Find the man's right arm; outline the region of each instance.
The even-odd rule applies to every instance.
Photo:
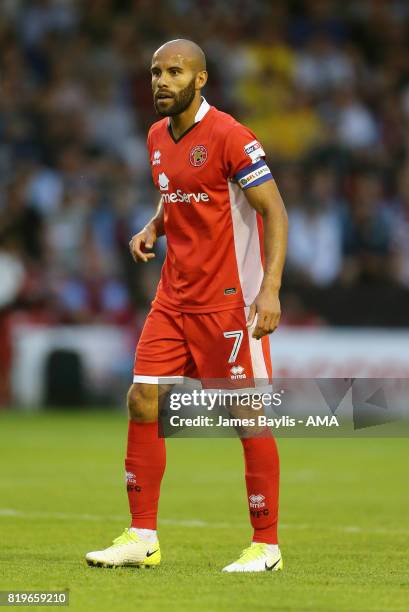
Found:
[[[155,215],[143,229],[132,237],[129,243],[130,252],[133,258],[136,262],[141,261],[145,263],[154,258],[156,254],[145,252],[145,249],[152,249],[158,237],[164,235],[164,212],[162,198],[158,205],[157,210]]]

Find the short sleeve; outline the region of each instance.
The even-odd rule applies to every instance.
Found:
[[[270,170],[265,161],[265,153],[261,144],[250,130],[241,124],[237,124],[228,133],[225,139],[224,154],[224,166],[228,178],[237,182],[244,189],[258,185],[273,178]]]

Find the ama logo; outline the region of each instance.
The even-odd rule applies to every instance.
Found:
[[[165,173],[163,172],[161,173],[160,173],[158,177],[159,187],[161,191],[168,191],[169,187],[169,180]]]

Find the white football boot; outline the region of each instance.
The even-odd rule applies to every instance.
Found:
[[[275,571],[283,570],[283,562],[280,550],[276,553],[271,552],[270,545],[262,543],[252,543],[249,547],[243,550],[238,560],[223,568],[223,572],[252,572]]]
[[[88,565],[92,566],[113,568],[123,566],[150,567],[159,565],[161,557],[159,542],[152,542],[141,539],[135,532],[126,528],[122,534],[114,540],[112,545],[106,549],[87,553],[85,558]]]

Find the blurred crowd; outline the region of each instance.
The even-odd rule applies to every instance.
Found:
[[[152,187],[145,147],[146,131],[155,118],[152,105],[149,70],[151,53],[166,40],[183,36],[197,41],[207,51],[210,79],[204,94],[209,102],[232,114],[255,131],[263,143],[291,219],[286,278],[291,285],[330,287],[337,283],[352,288],[363,283],[409,285],[409,3],[403,0],[344,2],[313,0],[303,2],[255,0],[201,0],[1,0],[0,11],[0,307],[9,305],[33,319],[48,322],[110,322],[126,325],[141,321],[154,291],[165,246],[160,243],[156,261],[146,266],[134,264],[127,249],[130,237],[150,219],[158,199]]]

